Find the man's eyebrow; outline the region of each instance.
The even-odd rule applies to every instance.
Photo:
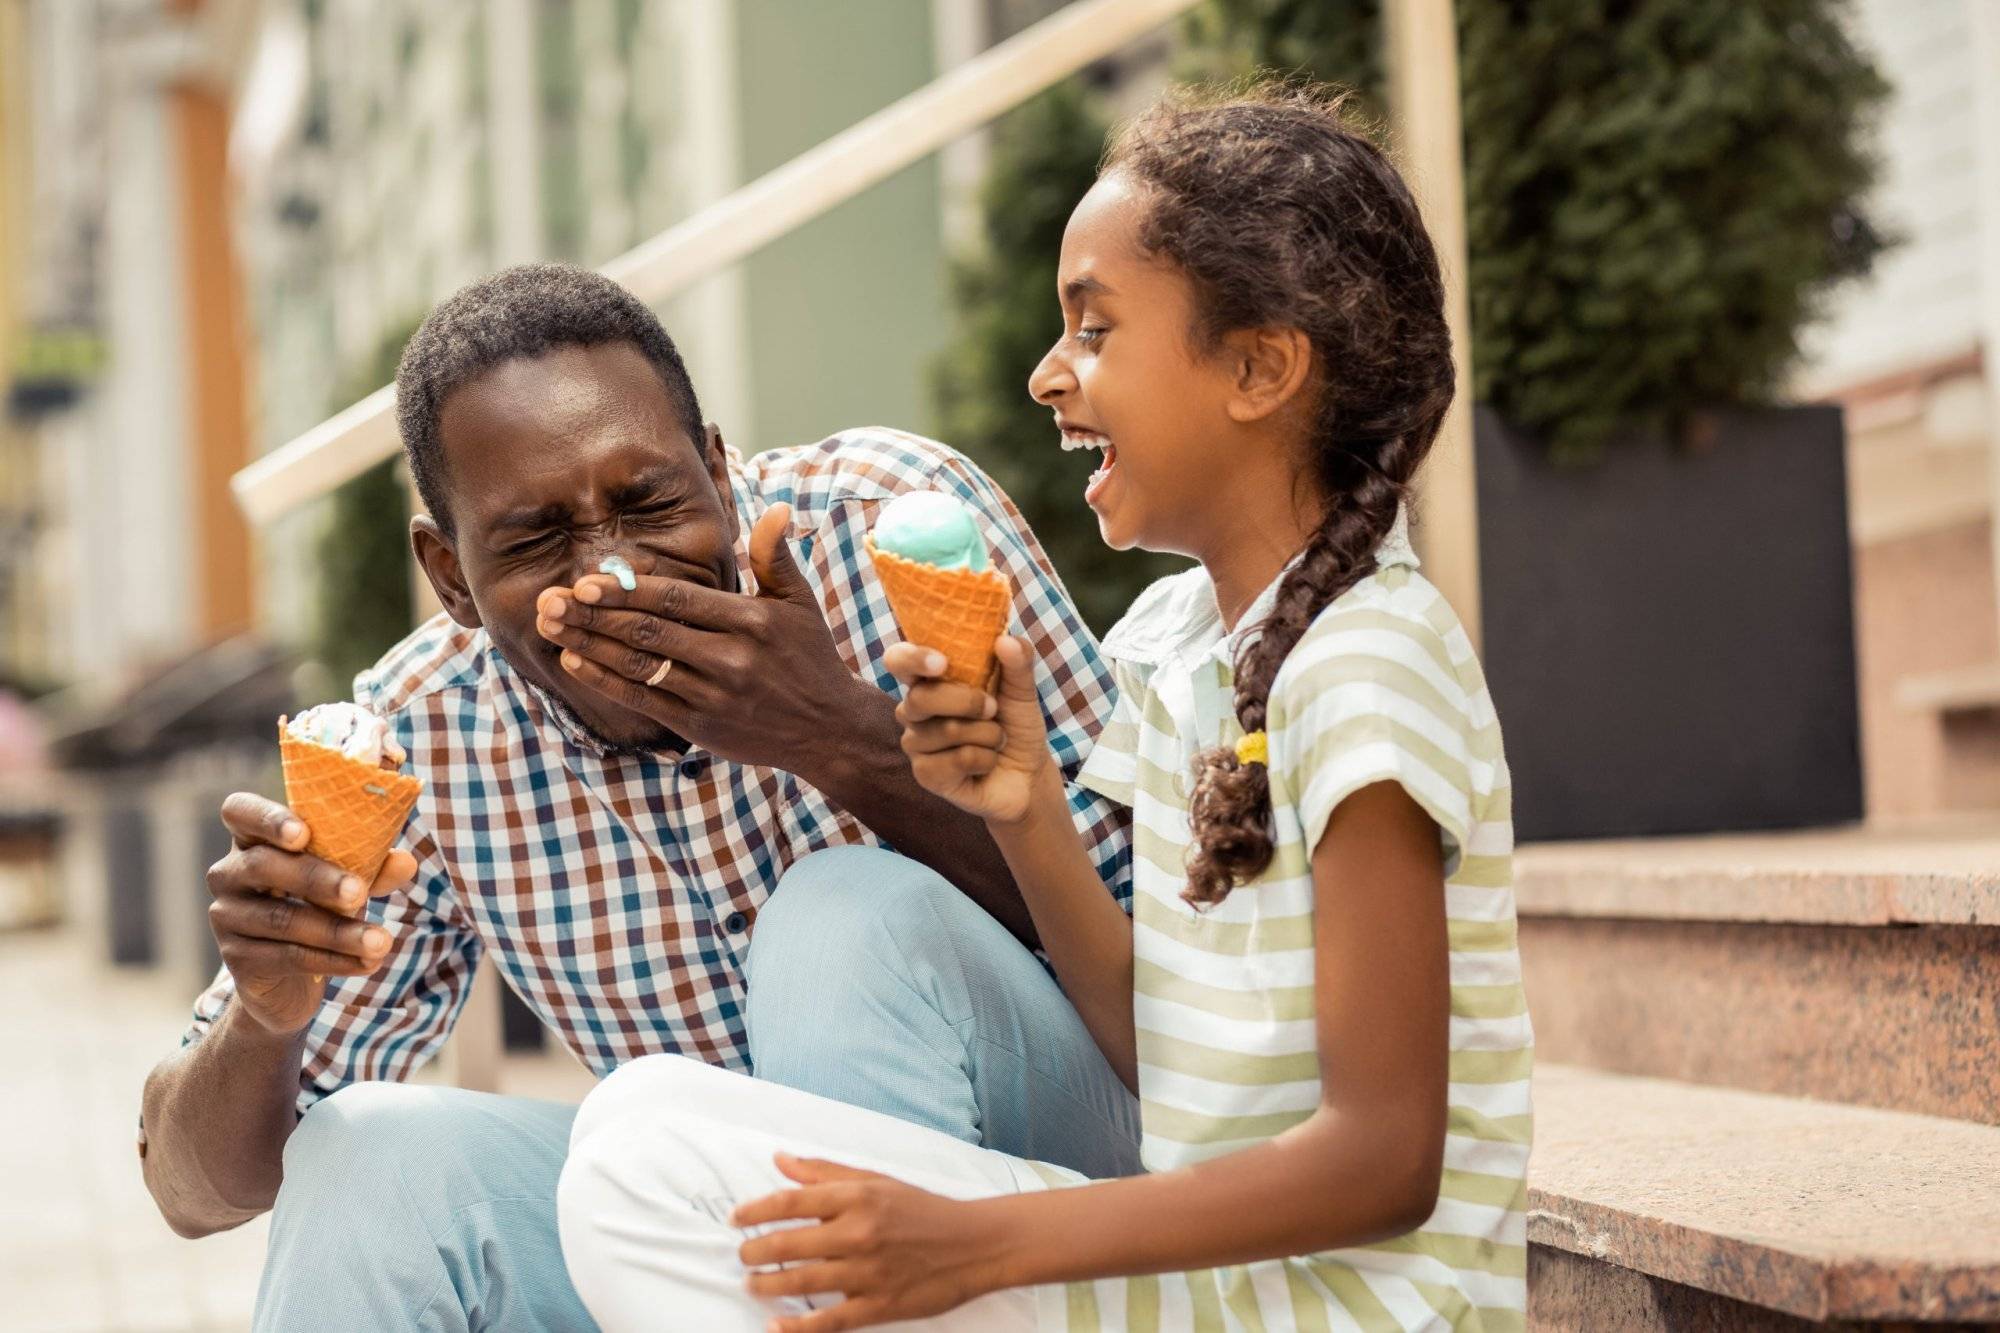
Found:
[[[676,480],[680,470],[671,464],[662,464],[648,468],[631,481],[617,487],[612,491],[611,498],[614,504],[622,505],[650,497]]]
[[[1087,274],[1069,280],[1063,284],[1062,292],[1065,301],[1073,303],[1087,296],[1093,295],[1108,296],[1113,294],[1112,290],[1096,277]]]
[[[569,512],[567,506],[559,503],[551,503],[532,508],[521,508],[505,513],[491,525],[495,531],[512,530],[537,530],[558,524],[566,518]]]

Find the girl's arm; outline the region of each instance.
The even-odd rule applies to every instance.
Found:
[[[1097,1185],[972,1203],[1008,1241],[996,1285],[1007,1286],[1228,1265],[1368,1243],[1413,1231],[1434,1212],[1441,1178],[1448,1092],[1449,949],[1438,827],[1401,786],[1385,781],[1355,792],[1336,809],[1312,858],[1315,893],[1315,1015],[1322,1102],[1309,1120],[1263,1144],[1191,1168]]]
[[[1323,1094],[1310,1119],[1263,1144],[1184,1170],[1071,1188],[965,1202],[945,1200],[881,1176],[821,1162],[780,1159],[786,1174],[804,1186],[744,1206],[735,1217],[740,1226],[808,1216],[820,1224],[764,1234],[742,1246],[744,1263],[796,1265],[751,1275],[751,1290],[763,1296],[843,1290],[845,1304],[772,1326],[790,1333],[815,1333],[931,1314],[1003,1287],[1181,1270],[1257,1261],[1383,1240],[1415,1229],[1434,1211],[1442,1170],[1448,1082],[1449,960],[1439,829],[1400,785],[1384,781],[1359,790],[1339,805],[1314,853],[1316,1030]]]
[[[1027,645],[1010,636],[996,644],[1001,673],[998,696],[930,677],[943,666],[924,649],[900,644],[885,656],[886,665],[909,687],[897,714],[905,727],[904,746],[920,784],[984,818],[1017,884],[1060,984],[1109,1063],[1127,1087],[1136,1091],[1136,1056],[1132,996],[1132,923],[1104,886],[1073,821],[1059,770],[1052,761]]]

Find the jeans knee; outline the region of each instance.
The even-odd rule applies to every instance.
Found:
[[[753,996],[760,974],[814,970],[815,963],[843,967],[881,945],[884,927],[893,924],[903,938],[938,918],[936,905],[958,899],[960,893],[936,872],[918,862],[878,847],[840,847],[812,853],[789,868],[759,914],[746,969]]]
[[[278,1209],[334,1216],[343,1205],[363,1210],[391,1206],[397,1200],[448,1209],[490,1193],[498,1181],[511,1189],[527,1189],[540,1169],[533,1164],[547,1155],[547,1187],[552,1187],[562,1131],[552,1118],[563,1108],[523,1111],[513,1100],[459,1089],[385,1082],[360,1082],[335,1091],[309,1109],[286,1144]],[[539,1134],[525,1134],[520,1118],[526,1113],[550,1119],[550,1128]]]
[[[366,1191],[374,1188],[370,1178],[395,1169],[399,1156],[424,1149],[418,1146],[431,1137],[424,1122],[433,1113],[424,1090],[387,1082],[360,1082],[340,1089],[314,1104],[295,1128],[284,1150],[282,1196],[311,1193],[320,1204],[328,1191]]]

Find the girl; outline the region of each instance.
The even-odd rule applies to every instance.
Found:
[[[1047,746],[1025,644],[1001,639],[998,697],[940,680],[941,656],[910,644],[893,649],[907,749],[923,785],[984,818],[1011,866],[1063,988],[1142,1107],[1144,1176],[1096,1183],[782,1089],[679,1061],[674,1111],[648,1122],[644,1164],[591,1147],[617,1113],[584,1107],[564,1188],[564,1237],[580,1292],[602,1320],[683,1314],[693,1326],[812,1333],[935,1316],[935,1329],[1522,1329],[1531,1036],[1515,952],[1508,779],[1496,719],[1466,635],[1409,551],[1402,506],[1454,392],[1439,265],[1410,194],[1384,157],[1320,90],[1268,85],[1224,95],[1173,94],[1122,132],[1066,229],[1057,279],[1065,331],[1029,381],[1070,446],[1102,451],[1085,496],[1109,545],[1187,553],[1201,566],[1151,587],[1106,640],[1122,695],[1082,780],[1133,809],[1135,905],[1129,920],[1101,889],[1073,827]],[[615,1202],[637,1172],[688,1205],[676,1229],[639,1224]],[[722,1236],[741,1263],[696,1272],[668,1256]]]

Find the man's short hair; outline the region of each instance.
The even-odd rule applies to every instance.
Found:
[[[434,308],[404,349],[396,376],[398,426],[417,491],[436,522],[449,536],[453,528],[447,500],[439,422],[443,403],[454,390],[513,358],[538,356],[556,348],[628,341],[637,346],[658,372],[676,416],[698,451],[704,447],[704,423],[696,394],[676,345],[652,311],[634,295],[603,275],[572,265],[543,263],[509,268],[465,287]]]

